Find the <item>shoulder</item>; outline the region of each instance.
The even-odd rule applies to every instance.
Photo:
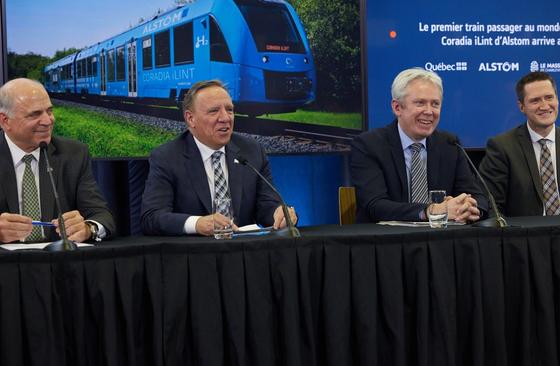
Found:
[[[186,149],[186,144],[188,143],[190,134],[187,130],[173,139],[169,141],[164,143],[153,149],[150,155],[151,158],[156,157],[167,157],[178,154]]]
[[[234,132],[232,135],[230,142],[226,147],[230,149],[235,153],[236,152],[242,155],[250,155],[248,153],[264,152],[264,148],[256,139]],[[249,158],[249,156],[244,157]]]
[[[360,145],[365,145],[375,149],[382,145],[387,145],[391,141],[395,139],[399,139],[398,134],[398,130],[395,122],[394,122],[386,126],[372,129],[357,136],[354,140],[353,146],[357,147]]]
[[[525,124],[520,125],[515,127],[507,131],[497,135],[489,139],[488,144],[493,143],[502,145],[503,144],[509,144],[516,140],[520,136],[524,136],[526,135],[529,139],[527,128]]]
[[[53,136],[51,139],[51,144],[55,147],[57,155],[66,155],[74,157],[77,155],[89,154],[88,145],[79,141],[72,139],[64,137],[58,136]]]

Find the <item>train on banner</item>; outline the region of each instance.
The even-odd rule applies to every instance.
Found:
[[[293,111],[315,100],[316,82],[314,61],[303,26],[292,6],[285,1],[271,0],[194,0],[133,27],[122,33],[67,56],[50,64],[45,67],[45,86],[50,93],[57,93],[99,96],[129,100],[156,100],[163,102],[179,103],[192,84],[201,80],[217,78],[226,83],[238,112],[253,115]]]

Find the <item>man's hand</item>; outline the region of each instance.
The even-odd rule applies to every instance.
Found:
[[[28,217],[17,214],[6,213],[2,213],[0,216],[0,241],[4,243],[12,242],[18,240],[22,241],[28,236],[29,236],[33,228],[32,223],[32,219]]]
[[[77,242],[84,242],[90,239],[92,234],[90,230],[88,225],[86,225],[85,220],[77,210],[67,212],[62,215],[65,223],[66,228],[66,232],[69,240]],[[60,231],[58,219],[55,219],[51,221],[56,226],[56,231],[60,236]]]
[[[274,221],[274,222],[273,226],[275,230],[283,228],[287,226],[287,225],[282,208],[282,206],[278,206],[273,215]],[[298,218],[296,214],[295,210],[293,207],[289,207],[288,210],[293,224],[295,225],[297,222]]]
[[[214,230],[215,220],[217,226],[223,226],[232,225],[232,228],[235,232],[239,228],[237,226],[222,214],[217,213],[212,215],[203,216],[198,219],[195,226],[196,232],[200,235],[209,236],[213,235]]]
[[[477,206],[477,201],[469,194],[463,193],[456,197],[446,199],[448,218],[449,220],[453,220],[457,222],[465,222],[469,221],[471,222],[476,221],[480,219],[480,212]]]

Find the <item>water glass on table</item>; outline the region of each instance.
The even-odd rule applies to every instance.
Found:
[[[232,207],[231,198],[216,198],[213,203],[214,225],[213,233],[215,239],[231,239],[233,236],[233,212]],[[216,220],[216,214],[220,214],[225,217],[228,222],[224,224],[223,220]]]
[[[446,228],[448,220],[447,208],[447,204],[439,205],[434,204],[440,204],[445,202],[446,192],[445,190],[430,190],[429,193],[429,198],[430,202],[427,210],[427,214],[429,222],[431,228]]]

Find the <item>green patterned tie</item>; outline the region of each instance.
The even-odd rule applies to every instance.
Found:
[[[30,217],[34,220],[41,220],[41,213],[39,204],[36,180],[31,168],[31,163],[34,159],[34,155],[28,154],[23,157],[22,160],[25,164],[25,168],[22,183],[22,215]],[[39,241],[43,237],[41,229],[39,226],[35,226],[29,236],[24,240],[28,242]]]

